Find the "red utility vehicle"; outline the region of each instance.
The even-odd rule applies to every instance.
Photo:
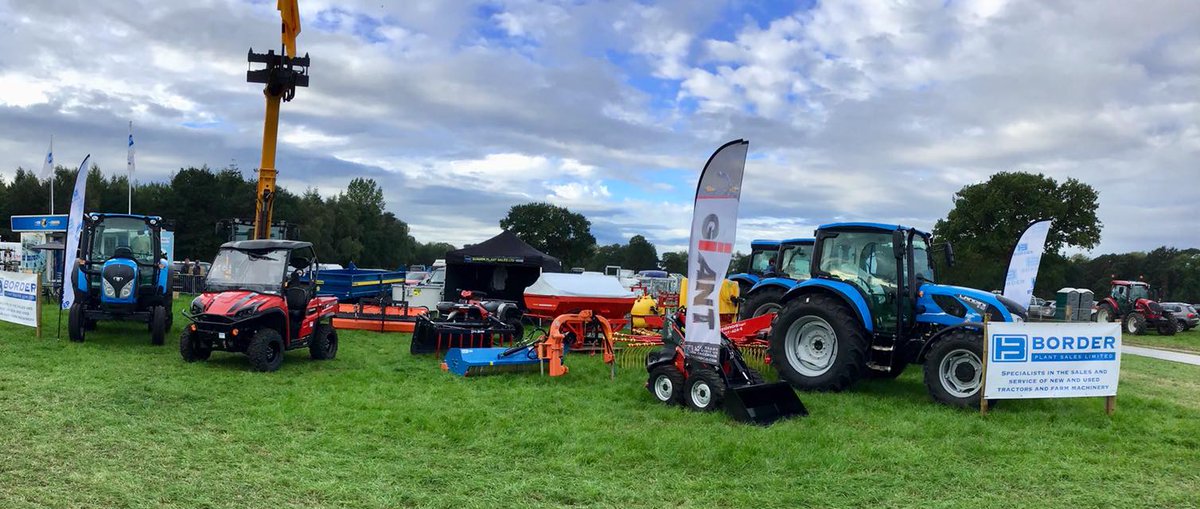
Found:
[[[284,351],[308,347],[312,358],[319,360],[334,359],[338,346],[337,333],[331,322],[337,308],[336,297],[316,295],[317,265],[316,255],[311,243],[285,240],[248,240],[225,243],[220,249],[205,282],[205,292],[194,300],[185,316],[192,321],[180,335],[180,354],[186,362],[207,360],[214,350],[245,353],[256,371],[275,371],[282,365]]]

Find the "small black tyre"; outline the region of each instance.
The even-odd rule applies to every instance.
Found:
[[[71,342],[83,342],[85,338],[85,334],[86,320],[83,315],[84,311],[84,306],[82,302],[78,301],[71,304],[68,314],[68,335]]]
[[[960,329],[948,333],[936,342],[931,348],[926,357],[924,367],[924,382],[930,395],[935,401],[951,406],[967,408],[978,408],[980,403],[983,374],[982,356],[983,338],[979,331],[964,329]]]
[[[726,388],[724,380],[716,371],[705,367],[698,367],[691,370],[683,391],[683,398],[687,406],[694,411],[703,412],[711,412],[722,406]]]
[[[202,343],[197,337],[196,333],[186,326],[180,335],[179,342],[179,348],[181,356],[185,362],[189,363],[208,360],[211,356],[212,350]]]
[[[310,357],[315,360],[331,360],[335,358],[338,350],[338,340],[336,328],[329,324],[319,324],[314,331],[312,339],[309,344]]]
[[[1124,333],[1129,334],[1138,335],[1138,336],[1146,334],[1147,328],[1146,320],[1143,314],[1138,312],[1131,312],[1126,315],[1122,321],[1122,328]]]
[[[841,391],[865,376],[867,343],[866,332],[856,315],[839,300],[829,296],[817,294],[802,296],[789,302],[778,315],[773,325],[768,349],[772,365],[781,378],[798,390]]]
[[[154,345],[164,345],[165,337],[167,330],[167,312],[165,307],[161,306],[156,306],[152,308],[150,321],[151,343]]]
[[[661,365],[650,370],[647,383],[647,389],[658,402],[668,405],[677,405],[682,403],[685,381],[683,374],[673,365]]]
[[[279,332],[271,328],[262,328],[255,333],[248,346],[246,352],[252,366],[256,371],[265,372],[271,372],[279,369],[283,361],[284,346]]]
[[[739,319],[744,320],[770,313],[777,313],[781,311],[780,300],[784,294],[784,290],[781,288],[770,286],[758,290],[747,296],[739,306]]]

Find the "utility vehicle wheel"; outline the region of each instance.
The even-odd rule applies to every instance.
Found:
[[[1147,327],[1145,318],[1143,314],[1138,312],[1131,312],[1125,316],[1122,324],[1123,330],[1126,334],[1141,335],[1145,335]]]
[[[682,403],[685,382],[683,374],[673,365],[663,365],[655,368],[650,371],[647,383],[647,390],[661,403],[669,405],[676,405]]]
[[[152,308],[150,321],[151,341],[152,345],[163,345],[167,329],[167,313],[165,308],[161,306],[156,306]]]
[[[739,306],[739,319],[744,320],[770,313],[778,313],[781,308],[779,302],[785,292],[781,288],[771,287],[767,287],[759,290],[745,299]]]
[[[69,339],[74,342],[83,342],[85,338],[85,330],[86,320],[83,316],[83,304],[78,301],[71,304],[68,314],[68,331]]]
[[[279,332],[270,328],[263,328],[256,332],[248,345],[246,353],[253,368],[258,371],[267,372],[278,370],[283,361],[284,345]]]
[[[1168,336],[1172,336],[1181,331],[1182,328],[1179,322],[1169,313],[1164,313],[1163,317],[1158,323],[1157,330],[1160,335]]]
[[[180,335],[179,344],[179,348],[181,356],[185,362],[205,361],[211,356],[212,350],[201,343],[197,337],[196,333],[190,330],[190,328],[184,328]]]
[[[683,398],[690,409],[701,412],[709,412],[721,407],[725,393],[725,383],[719,374],[708,368],[696,368],[690,371],[683,393]]]
[[[313,333],[313,337],[309,344],[310,358],[317,360],[330,360],[336,357],[338,346],[337,330],[330,324],[319,324]]]
[[[1116,315],[1115,311],[1108,303],[1102,303],[1097,307],[1097,311],[1095,317],[1095,321],[1100,323],[1113,322]]]
[[[789,302],[777,317],[772,328],[768,351],[773,366],[781,378],[800,390],[839,391],[851,385],[864,375],[867,343],[866,333],[852,312],[837,300],[821,295],[808,295]]]
[[[946,405],[970,408],[978,407],[980,402],[983,372],[982,355],[982,336],[979,332],[959,329],[949,333],[935,344],[927,355],[924,366],[924,382],[930,395],[937,401]]]

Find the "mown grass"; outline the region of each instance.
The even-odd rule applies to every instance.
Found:
[[[1134,336],[1126,335],[1123,339],[1125,343],[1133,345],[1161,348],[1191,352],[1200,353],[1200,328],[1196,328],[1185,332],[1178,333],[1172,336],[1163,336],[1159,335],[1155,332],[1150,332],[1141,336]]]
[[[0,325],[0,507],[613,507],[1196,507],[1200,499],[1200,368],[1125,356],[1117,414],[1107,417],[1098,399],[1006,402],[986,417],[931,404],[915,368],[895,382],[868,382],[842,394],[800,394],[812,416],[763,428],[734,424],[720,414],[702,415],[654,404],[644,389],[641,370],[625,370],[612,382],[596,357],[568,358],[572,373],[556,380],[531,374],[461,379],[438,370],[435,359],[408,355],[408,336],[344,332],[337,360],[315,363],[302,351],[289,353],[280,372],[251,373],[243,357],[217,353],[209,363],[183,364],[174,345],[150,347],[144,325],[104,323],[81,345],[53,339],[54,315],[50,314],[49,338],[37,340],[23,327]]]

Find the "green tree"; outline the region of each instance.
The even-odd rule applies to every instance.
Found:
[[[937,222],[934,232],[938,240],[952,242],[959,262],[955,268],[943,269],[943,280],[951,283],[986,289],[999,289],[1003,284],[1009,258],[1014,245],[1030,222],[1041,219],[1052,219],[1053,223],[1046,242],[1046,255],[1058,256],[1064,246],[1091,248],[1098,244],[1102,225],[1096,214],[1099,194],[1091,186],[1071,178],[1060,184],[1052,178],[1043,175],[1020,172],[1001,172],[993,175],[986,182],[965,186],[955,194],[953,208],[946,218]],[[1040,278],[1035,291],[1042,293],[1049,291],[1051,281]]]
[[[624,259],[624,254],[625,246],[615,243],[608,245],[597,247],[585,265],[586,269],[592,271],[604,271],[607,266],[622,266]]]
[[[635,235],[630,240],[624,250],[622,264],[624,268],[636,271],[658,269],[658,255],[655,246],[641,235]]]
[[[530,203],[513,206],[499,223],[502,228],[512,232],[531,246],[543,252],[559,258],[565,267],[573,267],[582,265],[597,244],[590,230],[591,223],[581,214],[575,213],[565,208],[546,203]]]
[[[688,258],[688,251],[678,251],[676,252],[666,252],[662,254],[661,267],[666,271],[670,273],[686,273]]]

